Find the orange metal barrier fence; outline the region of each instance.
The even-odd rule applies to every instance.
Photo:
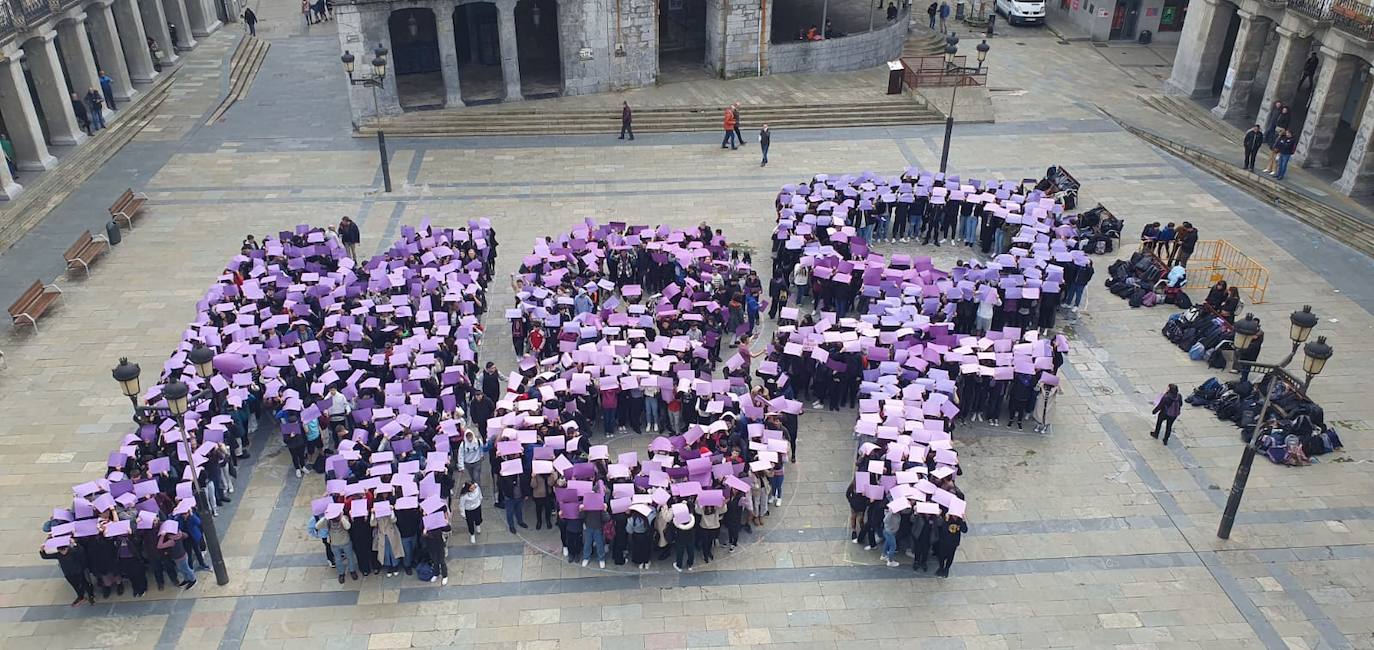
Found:
[[[1188,276],[1187,289],[1208,289],[1219,280],[1225,280],[1229,286],[1237,288],[1244,294],[1248,293],[1247,302],[1254,304],[1263,304],[1269,278],[1269,270],[1226,240],[1200,240],[1187,264]]]

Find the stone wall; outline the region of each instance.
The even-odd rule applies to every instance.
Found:
[[[586,0],[575,2],[561,2],[559,8],[561,58],[565,84],[564,95],[579,95],[652,85],[657,79],[657,52],[656,5],[654,0]],[[617,26],[617,8],[620,18]]]
[[[350,51],[356,58],[355,75],[364,77],[371,76],[372,49],[379,43],[390,50],[391,46],[388,19],[391,8],[385,4],[337,4],[335,8],[336,22],[341,51]],[[402,113],[396,88],[394,75],[387,75],[383,87],[373,89],[368,87],[350,85],[348,89],[353,119],[355,125],[378,115],[394,115]]]
[[[768,73],[819,72],[831,72],[855,70],[871,67],[899,58],[907,37],[909,22],[909,13],[904,13],[896,20],[873,31],[820,41],[796,41],[771,44],[767,51]]]
[[[759,73],[760,28],[766,0],[707,0],[706,41],[706,64],[723,78],[755,76]],[[769,34],[763,33],[763,40],[767,40]]]

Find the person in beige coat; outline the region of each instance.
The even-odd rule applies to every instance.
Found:
[[[378,517],[374,514],[369,517],[373,532],[373,549],[379,562],[385,569],[389,577],[397,576],[400,566],[400,560],[405,557],[405,553],[401,535],[397,527],[393,516]]]

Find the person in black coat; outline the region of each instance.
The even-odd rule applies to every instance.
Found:
[[[356,223],[352,221],[350,217],[344,216],[337,227],[337,231],[341,241],[348,253],[350,257],[356,259],[356,250],[361,238],[360,230]]]
[[[1018,429],[1022,429],[1023,418],[1029,410],[1035,394],[1035,375],[1031,374],[1018,373],[1011,382],[1008,410],[1007,428],[1015,423]]]
[[[502,385],[501,376],[493,362],[487,362],[481,377],[481,390],[492,403],[499,401],[502,395]]]
[[[924,572],[928,570],[927,564],[932,544],[933,531],[938,522],[933,514],[912,514],[910,533],[914,558],[911,570]]]
[[[1244,154],[1244,160],[1242,168],[1248,170],[1254,171],[1254,165],[1258,152],[1264,143],[1264,133],[1259,124],[1255,124],[1251,129],[1246,132],[1243,140]]]
[[[936,524],[935,531],[934,552],[937,559],[937,567],[936,576],[941,577],[948,577],[949,570],[953,562],[955,553],[960,543],[962,534],[968,532],[968,526],[966,521],[959,517],[948,515],[943,521]]]
[[[87,109],[85,102],[74,92],[70,94],[70,100],[74,115],[81,129],[88,135],[93,135]]]
[[[372,548],[373,538],[372,528],[367,515],[357,517],[353,517],[348,531],[352,545],[354,556],[361,572],[365,576],[369,576],[376,564],[376,555]],[[377,567],[379,574],[381,566]],[[359,495],[359,499],[365,498]]]
[[[443,585],[447,585],[448,581],[447,552],[446,534],[452,529],[447,524],[442,527],[426,531],[423,537],[426,552],[435,571],[435,575],[431,577],[430,582],[441,581]]]
[[[40,558],[57,561],[64,577],[74,589],[77,595],[70,605],[75,606],[85,601],[94,606],[95,602],[94,588],[87,574],[87,560],[85,551],[77,543],[70,543],[52,553],[40,546]]]

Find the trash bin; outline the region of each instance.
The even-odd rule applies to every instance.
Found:
[[[122,239],[122,234],[119,225],[115,220],[111,219],[106,226],[106,236],[108,241],[111,246],[118,245]]]
[[[1138,43],[1144,45],[1149,45],[1152,41],[1152,30],[1142,30],[1138,36]]]
[[[889,76],[887,90],[888,95],[902,94],[903,86],[904,67],[900,60],[888,62],[889,70]]]

